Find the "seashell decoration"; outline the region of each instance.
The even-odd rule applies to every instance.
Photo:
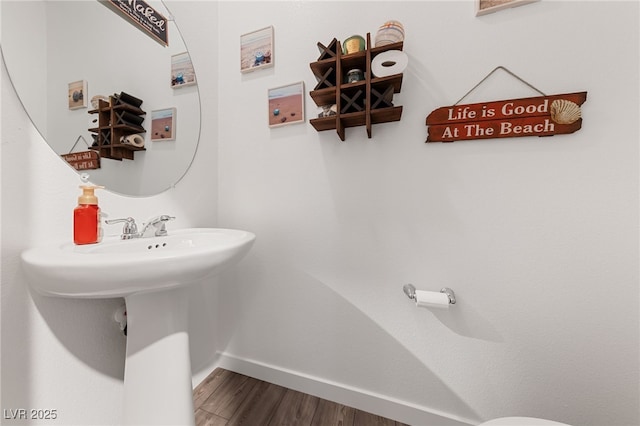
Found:
[[[581,118],[581,110],[580,106],[573,102],[563,99],[556,99],[551,103],[550,112],[551,118],[555,123],[560,124],[571,124],[575,122]]]
[[[375,37],[375,47],[383,46],[385,45],[403,41],[405,34],[403,25],[399,21],[391,20],[381,25],[378,30]]]

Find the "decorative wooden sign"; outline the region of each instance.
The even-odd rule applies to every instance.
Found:
[[[108,6],[119,14],[133,23],[137,27],[142,30],[158,42],[165,46],[168,46],[167,18],[161,14],[142,0],[100,0],[100,2]]]
[[[469,140],[531,136],[549,136],[572,133],[580,129],[582,124],[581,111],[581,106],[586,100],[587,92],[573,93],[526,98],[442,107],[431,112],[425,120],[428,127],[428,137],[426,142],[453,142],[459,140]]]
[[[61,157],[77,170],[83,170],[100,169],[100,157],[97,151],[90,150],[88,151],[79,152],[67,154],[62,154]]]

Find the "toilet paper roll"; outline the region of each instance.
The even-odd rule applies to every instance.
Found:
[[[131,145],[137,147],[143,147],[145,142],[144,138],[142,135],[138,134],[134,134],[130,135],[121,137],[121,143]]]
[[[416,290],[415,293],[416,306],[429,308],[448,309],[450,305],[449,297],[447,294],[439,292],[429,291]]]
[[[371,64],[371,70],[375,77],[383,77],[402,73],[406,68],[408,64],[408,56],[403,51],[397,50],[390,50],[385,52],[381,53],[374,57]]]

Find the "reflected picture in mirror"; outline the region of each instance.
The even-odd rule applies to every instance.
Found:
[[[196,78],[194,69],[188,51],[172,56],[171,65],[171,88],[179,88],[191,85],[196,84]]]
[[[87,98],[85,95],[87,92],[87,82],[83,80],[69,83],[68,90],[68,105],[70,110],[78,109],[87,107]]]
[[[176,135],[175,131],[176,115],[176,108],[167,108],[165,109],[152,111],[151,120],[151,141],[170,141],[175,140]]]
[[[159,43],[99,1],[33,0],[31,1],[0,1],[2,33],[1,47],[3,59],[16,92],[36,128],[65,165],[72,167],[59,156],[66,155],[79,137],[93,142],[91,129],[97,128],[96,113],[87,114],[97,108],[89,101],[109,98],[122,93],[131,93],[143,100],[146,112],[165,109],[168,105],[181,111],[179,135],[172,127],[172,137],[163,139],[161,144],[145,144],[146,150],[136,152],[135,159],[119,161],[103,157],[99,169],[89,171],[91,181],[119,194],[135,196],[149,196],[165,191],[177,183],[187,171],[196,153],[200,131],[200,101],[195,71],[188,54],[188,49],[170,12],[160,0],[146,2],[167,19],[168,46]],[[189,81],[177,91],[167,82],[167,75],[172,68],[181,69],[183,79]],[[150,116],[140,124],[145,130],[139,133],[149,142],[152,133]],[[108,36],[102,37],[99,28],[108,28]],[[60,103],[63,96],[69,97],[68,106]],[[79,152],[88,148],[79,144],[74,149]],[[78,17],[72,26],[68,25],[70,17]],[[25,28],[29,28],[30,37],[24,37]]]

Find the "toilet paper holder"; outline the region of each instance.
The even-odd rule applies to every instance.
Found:
[[[416,299],[415,293],[417,288],[411,284],[405,284],[402,289],[409,299],[414,300]],[[440,293],[444,293],[448,296],[450,304],[456,304],[455,294],[452,289],[447,287],[443,287],[440,291]]]

